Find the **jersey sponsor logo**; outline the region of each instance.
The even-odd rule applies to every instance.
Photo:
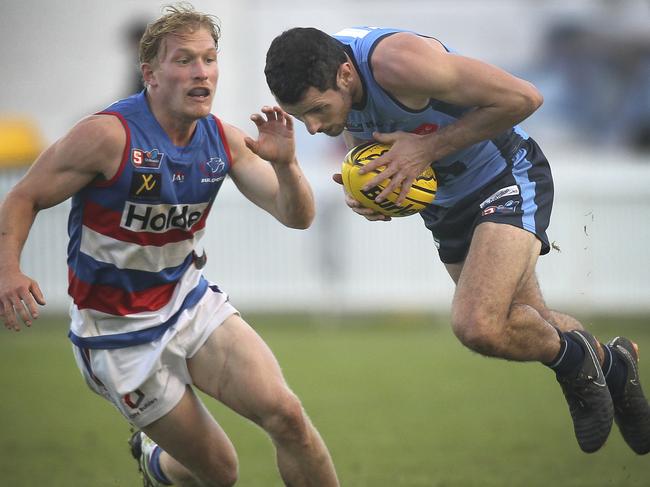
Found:
[[[165,204],[155,205],[139,204],[131,201],[127,201],[123,211],[120,226],[125,229],[136,232],[144,232],[163,233],[171,229],[175,229],[188,230],[201,219],[207,208],[209,203],[174,205]]]
[[[431,123],[424,123],[413,130],[412,132],[419,135],[424,135],[433,133],[437,131],[439,127],[437,124]]]
[[[479,206],[482,210],[488,205],[497,200],[504,197],[518,195],[520,194],[519,187],[516,185],[510,185],[512,186],[505,187],[500,189],[494,193],[482,202]]]
[[[158,149],[153,149],[149,151],[145,151],[141,149],[135,148],[132,151],[132,155],[131,159],[135,167],[142,168],[159,169],[161,164],[164,153],[159,152]]]
[[[204,177],[201,178],[201,183],[213,183],[221,181],[225,178],[225,173],[226,163],[219,157],[212,157],[207,161],[200,164],[199,168]]]
[[[172,175],[172,182],[176,182],[179,183],[184,182],[185,178],[185,174],[181,171],[175,171]]]
[[[140,199],[159,199],[161,194],[161,174],[157,173],[146,173],[134,172],[132,177],[130,190],[129,193],[130,197]]]

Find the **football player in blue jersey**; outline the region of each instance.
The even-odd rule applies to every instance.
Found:
[[[351,27],[331,36],[315,28],[293,28],[275,38],[267,52],[265,72],[268,86],[283,109],[304,123],[310,134],[343,135],[349,148],[372,139],[393,147],[359,171],[365,173],[384,166],[384,170],[365,185],[367,190],[389,177],[391,181],[375,200],[380,203],[390,192],[397,191],[401,203],[415,178],[431,165],[438,177],[437,199],[420,214],[432,233],[440,256],[456,286],[451,309],[451,325],[458,339],[467,347],[484,355],[518,361],[538,361],[552,368],[568,402],[578,443],[585,452],[595,452],[605,443],[615,419],[626,442],[638,455],[650,452],[650,410],[638,378],[638,351],[635,344],[622,336],[602,345],[574,318],[546,307],[535,273],[537,258],[551,249],[546,235],[553,199],[553,181],[548,163],[537,143],[517,125],[542,105],[542,95],[532,84],[491,65],[455,53],[437,39],[401,29]],[[363,206],[346,194],[346,202],[354,211],[370,220],[390,219]]]
[[[218,77],[217,49],[220,33],[216,19],[182,4],[169,7],[161,17],[148,25],[141,42],[140,56],[145,90],[83,120],[45,151],[6,197],[0,208],[0,318],[11,331],[32,324],[45,300],[37,282],[22,273],[18,259],[37,212],[72,198],[69,228],[69,291],[72,298],[70,336],[78,365],[89,387],[112,403],[138,431],[130,438],[131,447],[143,476],[144,485],[232,486],[238,477],[237,455],[230,439],[207,410],[195,391],[200,390],[256,423],[268,433],[276,449],[279,472],[285,485],[322,487],[339,485],[328,450],[286,381],[271,350],[228,301],[228,296],[201,274],[205,259],[194,252],[210,209],[226,174],[245,196],[289,227],[309,228],[315,213],[312,192],[296,159],[292,119],[278,107],[263,107],[262,113],[250,116],[258,131],[257,140],[210,114]]]

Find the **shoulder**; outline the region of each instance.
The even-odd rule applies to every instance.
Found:
[[[376,80],[384,87],[398,87],[407,80],[425,64],[429,65],[434,64],[442,65],[448,53],[442,44],[436,39],[422,36],[412,32],[398,32],[380,40],[377,44],[371,58],[371,66]]]
[[[219,120],[222,126],[223,134],[230,149],[233,165],[243,158],[245,154],[251,153],[250,151],[246,146],[244,141],[247,136],[243,130],[229,123]]]
[[[122,122],[118,117],[106,114],[88,116],[78,122],[64,137],[57,142],[57,150],[61,152],[71,164],[77,165],[81,164],[109,178],[116,172],[120,165],[127,141],[127,132]]]
[[[70,130],[69,135],[75,138],[77,143],[82,143],[86,142],[93,145],[100,145],[105,146],[126,141],[126,130],[121,119],[114,115],[103,113],[89,116],[81,120]]]

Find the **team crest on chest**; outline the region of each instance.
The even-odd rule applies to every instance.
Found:
[[[200,163],[199,168],[202,175],[201,183],[213,183],[218,182],[224,179],[225,175],[226,163],[219,157],[212,157],[208,161]]]
[[[164,157],[164,153],[159,152],[158,149],[153,149],[146,151],[137,148],[133,148],[131,158],[133,165],[138,168],[159,169],[163,158]]]

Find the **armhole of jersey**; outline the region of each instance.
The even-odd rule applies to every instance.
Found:
[[[234,163],[231,153],[229,145],[221,122],[216,116],[212,115],[216,123],[219,135],[226,151],[230,167],[232,168]]]
[[[123,126],[125,131],[126,139],[121,162],[119,167],[115,175],[111,179],[103,181],[102,180],[94,182],[94,187],[108,187],[115,183],[121,175],[128,160],[130,153],[130,138],[131,140],[130,130],[126,121],[120,112],[105,111],[103,112],[98,112],[97,115],[110,115],[118,118]]]
[[[412,114],[419,114],[429,109],[431,105],[432,99],[429,99],[429,103],[420,109],[413,109],[404,105],[398,100],[376,80],[373,68],[371,62],[371,58],[374,53],[375,48],[378,46],[379,42],[392,35],[404,32],[414,34],[420,37],[427,37],[410,31],[394,31],[382,35],[373,41],[367,56],[367,66],[371,76],[375,84],[385,95],[389,97],[392,102],[402,110]],[[436,41],[441,42],[436,39]]]

